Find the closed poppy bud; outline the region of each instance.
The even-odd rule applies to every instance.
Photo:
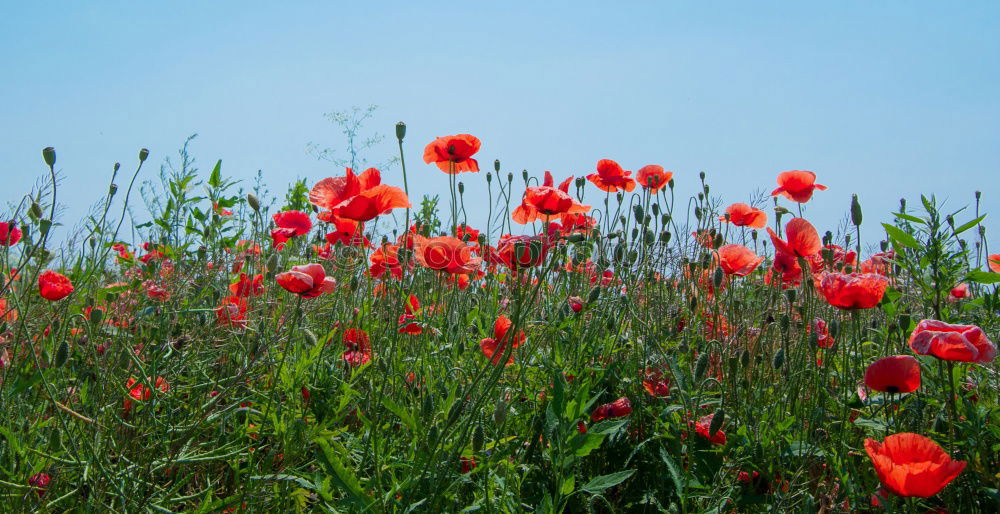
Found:
[[[671,233],[668,231],[662,231],[660,234],[660,241],[665,244],[670,242],[671,237]]]
[[[494,170],[497,172],[501,171],[500,170],[500,161],[497,159],[495,159],[494,164]]]
[[[592,303],[598,300],[600,295],[600,287],[595,287],[591,289],[588,295],[587,302]]]
[[[698,301],[697,296],[691,296],[689,303],[690,310],[693,312],[697,310]]]
[[[34,217],[39,218],[44,215],[42,209],[38,203],[33,201],[30,208],[31,213]]]
[[[702,216],[702,213],[701,208],[696,206],[694,210],[694,214],[696,218],[696,219],[701,220]]]
[[[139,152],[139,157],[140,163],[145,161],[148,157],[149,153],[149,150],[145,148],[141,148]]]
[[[672,178],[668,183],[668,187],[671,189],[675,188],[674,187],[674,181]]]
[[[431,415],[433,408],[433,401],[431,395],[426,395],[423,400],[421,408],[422,414],[424,417],[428,417]]]
[[[724,279],[725,275],[724,271],[722,267],[716,267],[714,271],[713,280],[713,284],[715,288],[720,288]]]
[[[508,172],[508,182],[512,182],[513,180],[513,174],[512,172]]]
[[[911,322],[911,316],[906,313],[901,313],[897,318],[897,323],[898,327],[902,330],[908,330]]]
[[[482,449],[484,445],[484,441],[485,437],[484,430],[481,424],[477,424],[474,430],[472,440],[472,445],[473,451],[478,452]]]
[[[709,362],[709,354],[706,352],[702,352],[697,361],[696,364],[694,376],[695,380],[699,381],[703,378],[708,366]]]
[[[579,312],[584,308],[584,303],[582,299],[575,296],[570,296],[567,301],[569,306],[573,312]]]
[[[56,161],[56,155],[54,147],[45,147],[42,151],[44,161],[50,168],[53,167]]]
[[[853,194],[852,197],[851,208],[850,210],[852,223],[857,227],[862,223],[862,210],[858,198],[857,194]]]
[[[486,175],[486,181],[489,183],[491,183],[493,178],[492,172],[487,172]]]
[[[52,221],[48,219],[42,219],[39,223],[39,233],[43,236],[47,235],[52,225]]]
[[[529,180],[528,179],[528,174],[527,170],[522,170],[522,179],[525,181]]]
[[[750,361],[750,355],[749,351],[745,350],[743,350],[740,355],[740,362],[743,367],[745,367],[749,365]]]
[[[247,203],[255,212],[259,212],[260,208],[260,203],[258,197],[252,193],[247,193]]]
[[[644,211],[641,205],[637,204],[633,206],[633,211],[635,219],[641,223],[644,218]]]
[[[796,299],[797,294],[797,290],[795,289],[789,289],[785,290],[786,299],[787,299],[789,303],[794,303]]]
[[[458,186],[457,184],[459,194],[464,194],[464,183],[462,182],[458,182]]]
[[[715,411],[710,424],[708,433],[709,437],[713,437],[718,432],[722,425],[725,419],[726,415],[724,409],[720,408]]]
[[[405,138],[406,132],[406,124],[400,120],[395,126],[395,131],[397,139],[401,141]]]
[[[779,369],[783,366],[785,358],[785,353],[783,348],[777,351],[774,356],[772,364],[775,369]]]

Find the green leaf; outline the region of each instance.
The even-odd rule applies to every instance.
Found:
[[[208,184],[213,187],[217,187],[221,186],[222,182],[221,177],[221,159],[217,161],[217,162],[209,178]]]
[[[677,494],[678,498],[683,498],[684,487],[684,483],[681,477],[679,468],[672,458],[668,454],[665,449],[661,447],[660,450],[660,457],[666,465],[674,485],[676,494]]]
[[[621,483],[633,475],[637,470],[633,469],[596,477],[583,486],[580,490],[596,494]]]
[[[967,275],[967,279],[982,284],[992,284],[1000,282],[1000,273],[991,272],[980,270],[974,270]]]
[[[410,430],[415,430],[416,424],[414,417],[403,408],[396,403],[387,395],[382,395],[382,404],[393,413],[397,415]]]
[[[588,455],[594,450],[598,448],[606,437],[606,434],[595,433],[588,431],[587,433],[574,435],[570,440],[570,447],[576,456],[580,457],[584,457]]]
[[[983,215],[962,225],[955,230],[955,235],[960,234],[977,225],[987,216],[984,213]]]
[[[320,462],[328,473],[339,482],[339,486],[348,492],[352,498],[363,503],[365,506],[370,505],[374,500],[365,494],[355,473],[345,465],[338,454],[330,444],[322,438],[318,438],[314,440],[320,448]]]
[[[894,213],[894,216],[912,222],[921,224],[926,225],[927,223],[926,221],[920,218],[910,215],[903,213]]]
[[[890,237],[902,245],[915,250],[919,250],[921,247],[920,243],[911,235],[895,226],[889,224],[883,223],[883,226]]]

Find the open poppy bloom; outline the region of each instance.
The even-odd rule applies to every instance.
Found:
[[[480,231],[473,228],[463,223],[455,227],[455,237],[464,241],[475,243],[479,240]]]
[[[725,445],[727,440],[725,432],[720,429],[713,434],[709,433],[714,415],[714,413],[701,417],[695,424],[696,433],[709,440],[712,444],[721,445]]]
[[[442,236],[431,238],[425,238],[421,236],[416,236],[414,256],[417,263],[427,268],[454,274],[464,274],[472,272],[478,269],[482,262],[482,258],[473,256],[473,248],[460,239],[448,236]]]
[[[560,216],[560,224],[559,228],[561,232],[565,234],[578,233],[589,234],[591,230],[597,225],[596,219],[584,213],[567,213]]]
[[[356,328],[349,328],[343,333],[342,340],[347,349],[343,355],[343,360],[353,367],[356,367],[369,362],[372,356],[372,351],[368,334],[363,330]]]
[[[885,276],[889,276],[892,270],[892,266],[895,255],[895,251],[891,250],[886,252],[881,252],[871,255],[869,259],[867,259],[861,263],[861,271],[865,273],[877,273]]]
[[[800,203],[804,203],[810,200],[814,190],[827,190],[826,186],[815,183],[816,178],[816,174],[810,171],[801,170],[785,171],[779,174],[777,180],[779,187],[772,191],[771,196],[780,194],[790,200]]]
[[[1000,254],[992,254],[988,256],[988,265],[991,271],[996,273],[1000,273]]]
[[[271,230],[271,236],[275,247],[281,249],[290,238],[308,234],[312,227],[312,223],[308,214],[300,211],[283,211],[273,214],[273,218],[276,228]]]
[[[235,296],[243,297],[250,296],[260,296],[263,292],[263,274],[257,274],[250,280],[245,273],[241,273],[240,278],[237,282],[229,286],[230,292]]]
[[[334,217],[327,217],[328,220],[335,225],[336,230],[326,234],[325,237],[326,241],[332,245],[341,244],[349,246],[372,248],[371,242],[366,238],[362,232],[364,227],[362,223],[350,219]]]
[[[819,348],[831,348],[835,342],[835,340],[829,332],[829,329],[826,321],[821,318],[814,318],[810,326],[810,331],[816,334],[816,343]]]
[[[47,270],[40,274],[38,278],[39,293],[44,298],[51,301],[56,301],[66,297],[75,290],[69,278],[55,271]]]
[[[808,257],[816,254],[822,249],[822,243],[817,231],[813,225],[803,218],[794,218],[785,225],[785,232],[786,240],[781,240],[769,226],[767,230],[776,251],[799,257]]]
[[[423,158],[425,163],[435,163],[441,171],[451,174],[455,174],[463,172],[479,172],[478,161],[471,157],[481,148],[481,141],[474,136],[467,134],[459,134],[451,136],[439,137],[426,146]]]
[[[494,252],[494,259],[512,269],[538,266],[544,262],[551,244],[551,240],[544,236],[503,236]]]
[[[320,219],[329,220],[340,218],[361,222],[367,221],[396,208],[409,208],[410,204],[405,192],[397,187],[381,184],[380,172],[372,167],[358,176],[348,167],[344,177],[328,177],[318,182],[310,191],[309,198],[312,204],[329,211],[320,215]]]
[[[635,189],[636,182],[631,176],[632,172],[624,170],[616,161],[608,159],[600,159],[597,164],[597,173],[588,175],[587,179],[601,190],[606,192],[613,193],[623,190],[629,193]]]
[[[276,274],[275,278],[279,285],[290,292],[297,294],[303,298],[313,298],[325,293],[331,292],[335,289],[336,283],[332,277],[326,276],[324,268],[321,264],[312,263],[300,266],[293,266],[291,271]]]
[[[840,309],[866,309],[874,307],[880,302],[888,285],[888,281],[884,276],[872,273],[863,274],[859,273],[846,274],[842,273],[823,273],[818,288],[829,304]]]
[[[126,389],[129,389],[128,396],[124,399],[123,406],[127,413],[131,408],[131,400],[142,401],[146,401],[151,398],[152,390],[143,383],[131,376],[126,383]],[[148,377],[147,382],[153,382],[153,389],[157,389],[164,393],[168,391],[170,387],[166,380],[161,376],[156,376],[155,381]]]
[[[636,180],[641,186],[650,191],[650,193],[655,194],[664,187],[667,186],[672,178],[673,173],[669,171],[664,171],[663,167],[659,165],[646,165],[637,172]]]
[[[764,259],[764,257],[759,257],[750,249],[742,245],[736,244],[728,244],[719,248],[716,253],[718,259],[719,265],[727,275],[746,276],[753,272]]]
[[[532,186],[527,188],[524,194],[521,205],[516,208],[512,214],[512,220],[520,224],[525,224],[537,221],[550,221],[552,217],[567,214],[582,213],[590,210],[590,206],[581,204],[569,195],[568,191],[569,185],[573,179],[572,175],[564,181],[557,187],[553,187],[554,183],[553,177],[549,171],[544,172],[543,186]]]
[[[744,226],[754,228],[764,228],[767,221],[767,216],[764,211],[755,208],[745,203],[735,203],[726,208],[725,215],[719,217],[720,221],[729,222],[737,226]]]
[[[399,247],[398,245],[385,244],[372,253],[370,257],[370,265],[369,272],[372,277],[377,278],[383,278],[387,273],[392,277],[398,280],[402,279],[402,265],[398,257]]]
[[[881,358],[868,367],[864,376],[864,382],[866,386],[876,391],[894,393],[910,393],[919,388],[921,381],[921,375],[919,363],[914,357],[906,355],[900,355]]]
[[[512,338],[508,338],[508,333],[513,325],[511,320],[504,315],[500,315],[494,325],[493,334],[493,338],[485,338],[481,340],[480,347],[483,354],[495,365],[500,363],[504,353],[508,354],[506,365],[511,365],[514,361],[513,350],[525,342],[526,337],[523,331],[518,331],[517,335]],[[510,350],[506,349],[509,342]]]
[[[992,361],[996,355],[996,346],[988,338],[980,327],[972,325],[963,325],[951,324],[936,320],[926,319],[917,324],[909,339],[909,345],[914,352],[921,355],[932,355],[943,360],[986,363]]]
[[[242,327],[245,327],[247,323],[245,316],[248,307],[246,299],[240,296],[229,296],[224,298],[220,306],[215,309],[218,324]]]
[[[955,461],[938,445],[931,439],[915,433],[901,433],[888,436],[881,442],[867,438],[864,443],[865,449],[883,486],[892,493],[904,497],[930,497],[938,493],[961,473],[966,467],[966,461]]]
[[[950,290],[950,300],[955,301],[967,298],[969,297],[969,285],[965,283],[961,283]]]
[[[644,388],[651,397],[658,398],[668,397],[670,394],[670,382],[668,378],[663,376],[663,372],[658,369],[648,367],[639,371],[642,376],[642,383]]]
[[[418,298],[412,294],[408,296],[405,308],[404,314],[400,315],[398,322],[399,327],[397,332],[412,335],[418,335],[422,333],[422,325],[413,321],[416,317],[415,315],[420,309],[420,304]]]
[[[12,246],[19,242],[22,236],[22,232],[15,223],[4,222],[0,222],[0,246]]]
[[[631,403],[627,397],[621,397],[613,402],[599,406],[591,413],[591,422],[597,422],[606,419],[610,419],[623,417],[629,415],[632,411]]]

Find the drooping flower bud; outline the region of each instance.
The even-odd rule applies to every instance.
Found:
[[[862,223],[862,210],[858,198],[857,194],[853,194],[852,197],[851,208],[850,210],[852,223],[857,227]]]

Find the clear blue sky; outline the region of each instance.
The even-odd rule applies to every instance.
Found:
[[[822,230],[832,229],[848,207],[852,191],[860,193],[873,238],[877,219],[896,207],[899,198],[934,192],[956,206],[971,203],[973,190],[982,189],[987,210],[1000,204],[1000,2],[546,2],[449,3],[433,6],[428,2],[67,2],[10,2],[0,18],[0,172],[4,202],[15,201],[44,172],[39,149],[56,146],[70,219],[103,194],[113,161],[131,167],[140,146],[152,150],[146,178],[195,131],[201,135],[192,148],[203,169],[221,157],[226,173],[247,179],[262,168],[274,192],[298,175],[314,180],[342,171],[306,152],[308,142],[337,147],[343,140],[322,113],[370,103],[381,106],[371,126],[392,137],[394,122],[407,121],[412,194],[446,192],[446,176],[419,161],[423,146],[435,136],[467,132],[483,139],[480,161],[487,168],[499,157],[508,171],[551,169],[557,178],[592,172],[598,158],[616,158],[627,170],[658,162],[674,172],[679,194],[694,194],[700,170],[727,202],[744,201],[754,189],[772,189],[778,171],[812,169],[830,189],[817,194],[806,215]],[[483,177],[465,176],[471,196],[482,190]],[[393,146],[386,145],[373,161],[392,156]],[[1000,236],[1000,221],[989,223],[994,240]],[[386,181],[401,184],[397,168]]]

